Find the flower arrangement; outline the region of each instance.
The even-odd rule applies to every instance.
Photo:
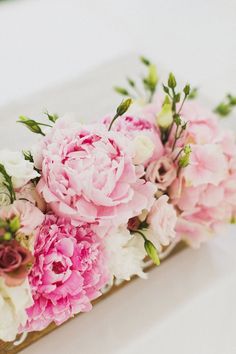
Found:
[[[157,90],[159,78],[154,64],[142,56],[141,60],[148,71],[142,82],[142,92],[134,80],[128,79],[129,88],[115,87],[116,91],[126,97],[117,108],[115,114],[106,116],[99,121],[91,124],[84,124],[46,112],[47,123],[40,122],[21,116],[18,121],[40,137],[30,151],[14,152],[5,149],[0,152],[0,340],[13,341],[18,333],[44,330],[52,321],[58,325],[80,312],[86,312],[92,310],[92,301],[101,295],[106,286],[111,285],[116,281],[128,281],[135,275],[145,278],[144,266],[146,257],[150,258],[154,264],[159,265],[162,252],[182,240],[196,249],[228,223],[236,222],[236,142],[234,132],[223,129],[216,113],[224,117],[231,112],[236,103],[236,98],[231,95],[215,109],[215,113],[207,111],[194,101],[197,91],[186,84],[182,90],[178,89],[175,76],[171,73],[162,88]]]

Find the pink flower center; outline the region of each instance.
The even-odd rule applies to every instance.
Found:
[[[55,262],[54,261],[53,266],[52,268],[54,273],[59,274],[60,274],[66,271],[66,267],[60,262]]]

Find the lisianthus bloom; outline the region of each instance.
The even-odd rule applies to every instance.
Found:
[[[7,173],[12,179],[13,187],[17,189],[22,187],[32,179],[39,177],[39,176],[38,172],[34,170],[34,164],[29,161],[25,160],[24,156],[19,152],[13,152],[9,150],[5,149],[0,151],[0,163],[4,166]]]
[[[7,341],[13,341],[18,333],[20,326],[24,326],[27,320],[26,308],[32,305],[32,300],[30,288],[27,279],[20,285],[16,287],[10,287],[6,285],[4,278],[0,278],[0,340]]]
[[[147,218],[147,222],[149,226],[147,233],[148,238],[153,242],[157,249],[161,250],[162,246],[167,246],[175,239],[176,235],[175,229],[177,220],[177,215],[175,210],[172,204],[168,203],[168,199],[169,199],[167,195],[162,195],[155,201],[149,213]]]
[[[29,275],[29,279],[34,303],[31,307],[27,309],[28,319],[26,327],[21,329],[26,331],[41,330],[49,325],[53,320],[58,326],[76,313],[89,311],[92,308],[91,301],[101,294],[101,288],[108,282],[107,262],[103,242],[91,228],[90,224],[82,224],[77,227],[73,226],[69,219],[48,214],[37,233],[35,245],[35,263]]]
[[[166,156],[162,156],[161,158],[150,163],[147,168],[145,178],[153,183],[155,183],[158,189],[162,191],[166,191],[167,188],[172,184],[176,177],[177,173],[177,168],[173,161],[170,157]]]
[[[124,116],[121,118],[116,120],[113,125],[112,128],[113,131],[120,132],[134,142],[135,150],[134,163],[138,164],[142,163],[146,165],[148,163],[153,160],[161,157],[163,153],[163,146],[161,140],[159,131],[155,124],[144,118],[137,117],[131,116]],[[105,117],[103,123],[108,127],[111,121],[111,117]],[[143,142],[143,144],[140,143]]]
[[[3,277],[5,281],[7,286],[17,286],[21,285],[24,281],[28,274],[29,265],[32,265],[34,259],[30,251],[23,247],[15,240],[12,240],[8,242],[0,242],[0,277]]]
[[[133,147],[127,139],[118,133],[108,132],[105,127],[101,128],[94,125],[90,126],[72,125],[59,119],[48,135],[43,139],[40,151],[40,155],[37,159],[42,161],[42,176],[38,184],[38,191],[42,193],[46,201],[57,215],[70,217],[75,224],[81,221],[89,222],[110,223],[117,225],[127,222],[129,218],[140,213],[143,208],[150,208],[156,188],[153,184],[142,179],[144,172],[142,165],[137,167],[131,162],[134,155]]]
[[[144,263],[143,261],[146,255],[144,247],[144,242],[141,236],[137,234],[133,235],[132,236],[125,226],[121,226],[114,230],[110,231],[108,235],[105,238],[105,242],[108,258],[108,266],[110,278],[110,282],[114,277],[119,280],[130,280],[131,276],[137,275],[145,279],[146,275],[143,271]]]

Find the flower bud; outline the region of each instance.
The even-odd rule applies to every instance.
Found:
[[[149,83],[150,88],[155,89],[156,86],[158,81],[158,77],[157,72],[156,65],[152,64],[150,64],[149,68],[149,72],[147,80],[148,80],[148,85]]]
[[[186,97],[187,96],[188,96],[190,92],[190,85],[188,84],[184,87],[183,91]]]
[[[168,82],[168,86],[173,89],[175,88],[177,84],[176,81],[175,77],[173,73],[170,73],[169,75]]]
[[[173,121],[172,108],[171,103],[167,95],[162,106],[162,110],[161,111],[158,115],[156,121],[157,125],[161,128],[166,129],[171,125]]]
[[[14,218],[10,220],[9,225],[11,232],[14,233],[18,231],[20,227],[20,220],[18,216],[15,216]]]
[[[160,259],[159,259],[157,251],[153,243],[147,239],[145,239],[144,244],[145,249],[148,255],[157,266],[160,265]]]
[[[117,116],[120,116],[124,114],[128,109],[132,103],[132,99],[130,98],[127,99],[121,102],[121,103],[117,108],[117,112],[116,110]]]

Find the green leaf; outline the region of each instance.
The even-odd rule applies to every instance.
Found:
[[[23,150],[22,152],[26,161],[29,161],[33,163],[34,162],[33,157],[30,151],[25,151]]]
[[[45,111],[44,113],[48,118],[51,122],[55,123],[59,117],[57,114],[49,114],[48,111]]]
[[[163,84],[162,85],[163,89],[166,94],[169,94],[169,88]]]
[[[149,60],[143,56],[142,57],[141,55],[140,60],[144,65],[149,66],[151,64],[150,60]]]
[[[12,180],[11,176],[9,176],[5,169],[4,165],[0,164],[0,172],[4,178],[5,182],[3,182],[3,183],[7,189],[10,195],[10,198],[12,204],[16,198],[15,193],[12,182]]]
[[[157,250],[156,249],[156,248],[152,242],[147,239],[145,239],[144,244],[145,249],[148,255],[152,260],[154,263],[155,264],[158,266],[160,265],[160,261]]]
[[[131,87],[135,87],[136,86],[135,81],[129,78],[127,78],[127,80],[129,84]]]
[[[231,106],[227,103],[221,102],[223,103],[221,103],[215,108],[215,112],[221,116],[224,117],[228,116],[231,112],[232,110]]]
[[[195,99],[197,97],[198,93],[198,88],[194,87],[196,88],[194,88],[191,90],[190,91],[189,96],[188,94],[188,99]]]
[[[228,94],[227,97],[231,106],[235,106],[236,104],[236,96],[232,96],[231,94]]]
[[[20,123],[26,126],[31,132],[45,136],[43,135],[45,135],[42,131],[38,123],[38,122],[35,121],[31,119],[26,118],[28,117],[20,116],[19,119],[20,120],[16,122],[19,123]]]
[[[114,90],[118,93],[125,96],[129,96],[129,92],[124,88],[120,87],[114,87]]]
[[[175,103],[179,103],[181,98],[181,93],[177,93],[176,95],[175,93],[174,99]]]

